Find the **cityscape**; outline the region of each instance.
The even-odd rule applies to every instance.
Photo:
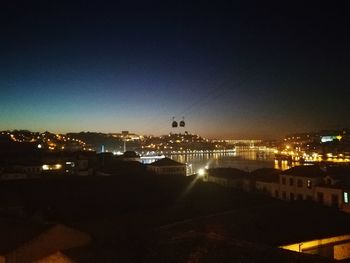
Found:
[[[0,59],[0,263],[181,262],[300,262],[350,262],[350,141],[349,94],[350,31],[349,4],[345,1],[328,2],[312,1],[301,4],[290,1],[277,3],[234,1],[200,2],[188,1],[165,2],[159,1],[34,1],[8,1],[0,4],[1,34]]]

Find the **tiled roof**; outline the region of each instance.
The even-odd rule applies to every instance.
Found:
[[[185,166],[185,164],[175,161],[169,158],[165,157],[165,158],[159,160],[149,165],[154,166]]]
[[[298,166],[294,167],[282,172],[282,175],[289,175],[305,177],[309,177],[309,178],[313,177],[317,178],[318,177],[323,177],[327,174],[318,166],[314,165],[309,165],[305,166]]]
[[[278,181],[278,176],[281,172],[282,171],[277,169],[271,168],[260,168],[250,173],[251,178],[254,180],[266,182],[273,182]]]
[[[211,176],[215,177],[219,177],[233,179],[244,178],[248,178],[249,174],[246,172],[242,170],[235,168],[213,168],[208,170],[208,174]]]

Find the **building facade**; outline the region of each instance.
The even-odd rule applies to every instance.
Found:
[[[280,173],[277,180],[272,182],[260,181],[256,181],[256,190],[264,193],[276,198],[289,201],[301,200],[312,201],[328,206],[336,207],[345,212],[350,212],[349,196],[350,192],[350,187],[348,186],[350,175],[348,180],[347,174],[340,175],[332,175],[332,173],[325,171],[316,166],[299,166]]]

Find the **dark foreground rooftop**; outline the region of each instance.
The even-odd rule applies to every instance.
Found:
[[[312,203],[300,202],[289,203],[259,195],[226,189],[215,184],[203,182],[195,177],[153,176],[146,174],[125,175],[105,177],[81,177],[7,182],[0,185],[0,205],[7,195],[17,198],[16,207],[23,207],[25,219],[62,223],[89,234],[94,240],[87,248],[74,249],[67,252],[79,262],[165,262],[197,262],[227,262],[328,262],[326,259],[283,251],[277,248],[278,245],[350,233],[350,215],[342,213],[334,209],[320,206]],[[37,229],[33,228],[34,235]],[[86,260],[77,260],[85,257]]]

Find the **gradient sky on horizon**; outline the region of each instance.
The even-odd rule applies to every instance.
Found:
[[[11,129],[23,129],[58,132],[85,131],[116,132],[123,130],[144,134],[166,134],[173,131],[170,127],[172,115],[179,120],[184,116],[187,124],[186,130],[208,137],[231,138],[266,138],[281,137],[288,133],[326,129],[350,127],[350,74],[350,30],[349,5],[344,1],[327,2],[323,4],[319,1],[270,3],[237,1],[206,4],[202,2],[175,1],[166,3],[154,1],[140,2],[88,1],[8,1],[0,3],[0,92],[0,130]]]

